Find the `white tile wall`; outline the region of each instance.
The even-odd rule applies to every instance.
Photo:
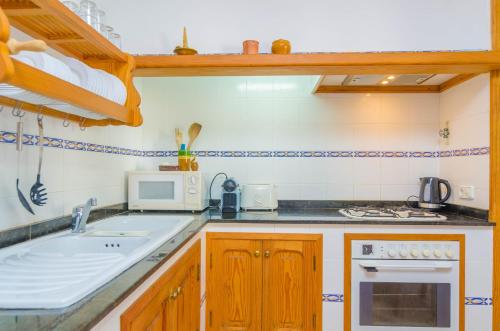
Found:
[[[443,128],[447,120],[449,122],[450,136],[448,146],[441,140],[440,149],[449,150],[471,147],[486,147],[490,145],[489,138],[489,77],[486,73],[443,93],[440,98],[440,124]],[[452,195],[449,202],[485,209],[489,209],[489,155],[482,156],[441,158],[439,172],[440,177],[449,179],[452,186]],[[471,185],[475,187],[475,200],[464,200],[459,198],[457,193],[461,185]]]
[[[10,228],[70,214],[73,206],[83,203],[91,196],[97,197],[99,206],[105,206],[126,201],[125,193],[126,181],[125,171],[136,169],[136,157],[100,153],[65,150],[58,148],[45,148],[41,181],[47,189],[48,195],[48,204],[42,207],[33,206],[36,215],[32,215],[25,211],[18,200],[15,185],[17,174],[17,154],[15,144],[0,143],[0,163],[2,171],[0,171],[0,231]],[[73,124],[67,128],[62,127],[62,121],[50,118],[44,118],[45,135],[72,140],[131,148],[138,148],[141,140],[141,129],[124,127],[90,128],[85,131],[81,131],[78,126]],[[38,148],[34,146],[22,146],[20,169],[21,189],[29,200],[29,190],[35,181],[38,163]],[[12,116],[10,108],[6,108],[0,114],[0,130],[15,132],[17,119]],[[25,134],[37,134],[36,121],[36,115],[28,113],[23,117]]]
[[[310,93],[318,77],[289,77],[245,77],[163,78],[143,79],[144,149],[175,150],[174,127],[181,127],[185,132],[191,122],[196,121],[203,125],[203,130],[193,149],[204,150],[269,150],[402,151],[438,151],[439,95],[406,94],[400,95],[364,95],[354,94],[314,95]],[[223,170],[243,183],[270,182],[278,184],[278,199],[386,199],[405,200],[409,195],[418,193],[418,177],[425,175],[438,176],[438,159],[324,158],[200,158],[201,169],[211,175]],[[141,160],[139,167],[143,169],[155,168],[159,163],[166,162],[176,163],[175,159],[155,159]]]
[[[319,151],[435,151],[445,149],[488,146],[489,98],[488,77],[483,75],[440,95],[422,94],[373,95],[353,94],[317,95],[310,94],[318,77],[306,76],[266,77],[143,78],[135,80],[143,96],[144,125],[140,128],[119,127],[91,128],[83,132],[75,125],[64,129],[60,121],[47,118],[45,122],[46,135],[93,143],[150,150],[175,150],[174,127],[180,127],[186,132],[190,122],[197,121],[204,126],[194,150],[233,150],[256,151],[262,150]],[[450,202],[488,209],[488,155],[469,157],[428,158],[199,158],[201,169],[211,176],[220,171],[225,171],[242,183],[271,182],[277,184],[278,199],[353,200],[402,200],[418,192],[418,178],[422,176],[438,176],[449,179],[455,193],[460,185],[475,185],[476,200],[471,201],[459,200],[454,193]],[[100,206],[125,201],[126,169],[156,169],[159,163],[177,161],[171,158],[138,158],[107,154],[46,148],[42,180],[49,190],[48,206],[36,209],[37,216],[28,215],[18,204],[15,189],[17,156],[14,144],[0,144],[0,216],[0,230],[69,213],[72,206],[83,201],[91,195],[97,196]],[[37,156],[37,148],[27,145],[21,156],[21,187],[26,194],[35,180]],[[0,113],[0,130],[15,131],[15,120],[7,109]],[[451,133],[450,146],[441,145],[437,133],[441,124],[449,120]],[[36,117],[29,113],[24,119],[26,133],[36,134]]]

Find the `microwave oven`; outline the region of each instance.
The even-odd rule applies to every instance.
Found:
[[[208,206],[208,195],[205,188],[204,175],[200,172],[196,171],[192,172],[182,171],[134,171],[128,173],[128,208],[131,210],[158,210],[181,211],[200,211],[205,210]]]

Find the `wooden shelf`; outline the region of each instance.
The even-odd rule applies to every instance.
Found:
[[[0,6],[8,18],[11,25],[36,39],[44,40],[49,46],[65,55],[77,58],[81,60],[92,59],[113,60],[123,62],[127,62],[127,55],[110,42],[81,19],[66,7],[58,0],[0,0]]]
[[[247,75],[315,75],[364,74],[416,74],[420,73],[431,74],[478,74],[500,69],[500,51],[460,51],[455,52],[391,52],[369,53],[316,53],[281,55],[266,54],[252,55],[191,55],[187,56],[167,55],[135,55],[136,63],[135,76],[144,77],[173,76],[224,76]]]
[[[114,123],[131,124],[135,123],[134,112],[130,111],[125,107],[77,86],[18,61],[12,59],[14,66],[15,74],[3,82],[9,84],[54,100],[61,101],[65,103],[103,116],[107,118],[106,120],[88,120],[81,116],[69,115],[49,107],[45,107],[44,114],[51,116],[62,118],[82,123],[86,126],[91,123],[96,124],[106,121],[110,124]],[[35,112],[39,111],[38,106],[33,109],[32,105],[23,109],[28,111]],[[12,105],[12,99],[4,98],[2,104]],[[3,99],[0,99],[1,104]]]
[[[71,114],[48,107],[31,104],[20,100],[25,111],[35,112],[54,117],[76,122],[83,126],[126,125],[137,126],[142,124],[142,117],[140,113],[140,97],[134,86],[132,73],[135,67],[135,59],[128,54],[122,52],[57,0],[0,0],[0,83],[6,83],[77,108],[100,115],[106,119],[97,120]],[[6,44],[9,38],[10,23],[35,38],[44,40],[52,47],[62,53],[86,62],[90,66],[104,70],[120,79],[124,84],[127,90],[127,99],[124,105],[120,105],[94,93],[11,58],[9,49]],[[10,98],[0,97],[0,104],[11,106],[15,105],[18,101]]]

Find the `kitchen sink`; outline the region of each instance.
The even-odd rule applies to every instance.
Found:
[[[0,308],[9,309],[39,309],[62,308],[72,305],[100,287],[146,256],[181,231],[193,221],[193,216],[135,215],[131,216],[117,216],[87,225],[87,232],[78,234],[67,231],[26,242],[0,250]]]

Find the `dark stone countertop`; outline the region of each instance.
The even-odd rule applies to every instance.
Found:
[[[303,208],[305,209],[284,209],[274,212],[244,212],[233,215],[222,215],[217,211],[209,211],[199,214],[194,214],[194,220],[182,231],[148,256],[125,271],[114,279],[79,302],[69,307],[62,309],[32,310],[0,310],[0,330],[4,331],[25,330],[33,331],[64,330],[70,331],[87,330],[94,326],[165,262],[207,223],[245,223],[302,224],[342,224],[405,225],[454,226],[492,226],[493,224],[485,220],[450,212],[441,212],[449,218],[444,221],[388,221],[372,220],[366,221],[350,219],[341,215],[336,208],[322,209]],[[151,212],[155,214],[174,214],[162,212]]]
[[[210,223],[264,223],[287,224],[348,224],[381,225],[428,225],[451,226],[493,226],[494,224],[487,221],[488,220],[463,215],[457,212],[443,211],[438,212],[448,218],[445,220],[422,220],[418,221],[398,220],[381,220],[373,219],[367,220],[351,219],[340,214],[338,209],[334,208],[330,209],[309,209],[280,209],[279,211],[269,212],[264,211],[260,212],[243,212],[235,214],[222,214],[218,211],[208,211],[206,214]]]

